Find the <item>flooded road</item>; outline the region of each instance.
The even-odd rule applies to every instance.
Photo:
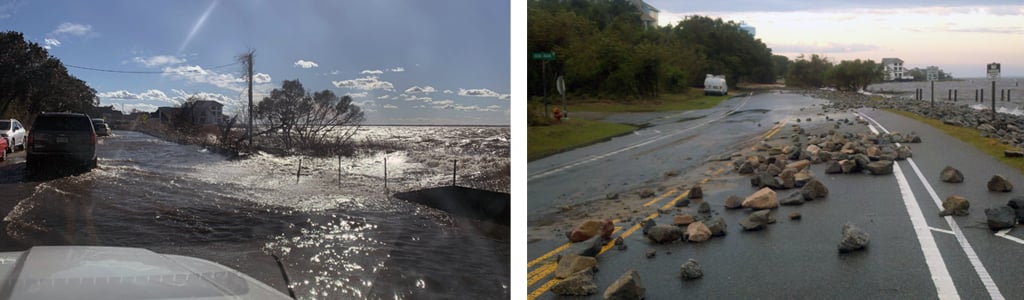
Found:
[[[438,141],[451,144],[472,144],[475,148],[439,147],[422,142],[411,143],[442,150],[421,152],[414,148],[352,158],[332,159],[302,158],[302,173],[295,179],[300,157],[278,157],[260,152],[247,159],[230,160],[201,148],[174,144],[137,132],[122,131],[101,140],[98,147],[99,167],[90,172],[38,181],[24,179],[24,152],[13,154],[0,167],[0,214],[4,215],[0,240],[0,251],[23,250],[34,245],[93,245],[142,247],[161,253],[187,255],[208,259],[239,270],[283,291],[286,285],[270,254],[281,256],[297,295],[303,298],[333,299],[340,298],[509,298],[509,227],[451,217],[442,211],[387,197],[383,189],[383,158],[388,157],[389,190],[395,192],[436,185],[452,178],[445,159],[459,159],[461,186],[481,182],[493,185],[500,180],[482,178],[501,177],[481,171],[508,163],[508,129],[455,128],[466,136]]]

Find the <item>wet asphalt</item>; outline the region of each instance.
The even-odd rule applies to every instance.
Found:
[[[646,299],[704,298],[728,299],[739,298],[861,299],[866,298],[936,298],[939,294],[895,176],[874,176],[866,174],[824,175],[824,164],[811,166],[812,173],[830,189],[829,197],[796,206],[783,206],[773,212],[777,222],[758,232],[743,232],[738,224],[750,211],[723,209],[724,198],[732,194],[743,197],[755,191],[749,184],[749,178],[730,170],[706,183],[704,200],[710,203],[715,217],[722,217],[728,225],[727,235],[702,243],[653,244],[637,231],[625,237],[626,251],[612,248],[598,257],[600,271],[594,276],[599,292],[585,299],[599,299],[605,288],[630,268],[637,269],[647,290]],[[924,124],[887,112],[862,109],[863,113],[891,131],[916,132],[924,142],[910,145],[914,151],[914,162],[940,199],[952,194],[964,196],[971,202],[970,216],[953,218],[1000,294],[1007,299],[1024,298],[1024,279],[1018,259],[1024,252],[1024,245],[993,234],[985,225],[984,208],[1005,204],[1008,199],[1021,192],[1003,193],[988,192],[984,185],[993,174],[1004,175],[1020,189],[1024,188],[1024,175],[977,150]],[[944,265],[951,278],[957,295],[964,299],[986,299],[992,297],[965,251],[954,235],[947,233],[951,228],[943,218],[938,217],[938,207],[908,161],[898,163],[929,228],[925,237],[933,239]],[[737,111],[758,108],[772,109],[762,114],[735,114],[702,127],[690,141],[725,132],[744,132],[752,137],[765,132],[770,126],[749,128],[745,120],[767,124],[801,114],[797,107],[817,100],[791,94],[765,94],[753,96],[744,104],[735,98],[707,111],[711,114],[742,105]],[[871,241],[866,251],[840,255],[836,248],[841,236],[841,228],[845,222],[852,222],[870,234]],[[703,162],[702,153],[720,153],[729,148],[730,137],[708,144],[687,142],[665,151],[682,152],[695,156],[693,161]],[[543,211],[550,201],[545,197],[535,197],[535,191],[558,176],[529,181],[530,213]],[[565,239],[547,239],[528,244],[528,259],[532,260],[565,243]],[[683,282],[678,268],[691,257],[703,266],[704,278]],[[937,175],[947,164],[964,172],[966,180],[960,184],[942,183]],[[528,292],[537,291],[550,281],[549,277],[528,283]],[[616,223],[621,235],[639,220]],[[618,164],[619,169],[656,168],[641,162],[630,166]],[[673,212],[655,217],[657,223],[671,223]],[[772,138],[787,138],[791,132],[787,126]],[[672,124],[647,128],[671,133]],[[790,220],[785,216],[792,212],[801,212],[802,220]],[[647,259],[644,252],[648,248],[656,250],[656,257]],[[1019,225],[1009,236],[1024,238]],[[549,292],[538,295],[540,299],[560,298]],[[544,264],[538,264],[528,269],[535,273]],[[627,141],[613,141],[616,147],[623,147]],[[659,207],[678,193],[656,203]],[[794,190],[777,192],[782,197]],[[570,176],[559,183],[573,182]],[[697,204],[690,204],[691,215]],[[536,172],[531,162],[530,175]],[[862,124],[857,130],[868,130]],[[716,152],[706,147],[718,147]]]

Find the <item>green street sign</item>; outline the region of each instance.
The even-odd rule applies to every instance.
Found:
[[[533,52],[531,56],[532,59],[537,60],[544,60],[548,61],[551,60],[555,60],[556,56],[554,52]]]

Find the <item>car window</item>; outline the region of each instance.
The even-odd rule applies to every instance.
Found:
[[[0,130],[9,130],[11,127],[11,122],[9,121],[0,121]]]
[[[33,130],[62,131],[89,131],[91,123],[85,118],[78,116],[40,116],[35,122]]]

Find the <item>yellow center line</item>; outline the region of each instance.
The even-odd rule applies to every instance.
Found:
[[[549,275],[554,272],[557,266],[557,262],[552,261],[539,267],[528,273],[528,286],[532,285],[537,281],[541,279],[545,278]],[[621,226],[616,226],[613,231],[612,234],[618,233],[622,228]],[[573,244],[569,243],[558,248],[570,246]],[[549,254],[561,252],[563,249],[556,252],[555,251],[549,252]],[[616,224],[619,220],[615,220]]]
[[[676,202],[689,195],[689,191],[685,191],[685,192],[671,201],[670,201],[660,209],[665,210],[666,210],[670,208],[675,205]]]
[[[723,168],[721,168],[717,170],[712,176],[717,176],[724,172],[727,169]]]
[[[659,196],[644,204],[643,207],[648,207],[666,197],[678,191],[675,187],[669,191]]]
[[[529,294],[528,297],[529,300],[532,300],[540,296],[554,285],[561,281],[559,280],[561,279],[552,279],[540,287]]]

